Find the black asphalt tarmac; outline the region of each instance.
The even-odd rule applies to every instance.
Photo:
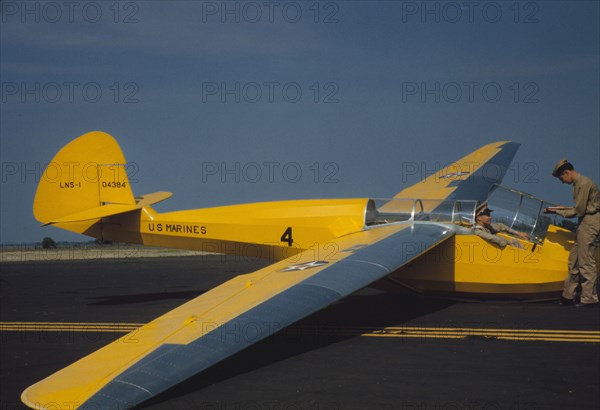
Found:
[[[578,309],[548,303],[467,303],[428,298],[410,293],[394,295],[367,288],[281,332],[264,340],[143,404],[144,409],[176,409],[191,408],[211,410],[272,409],[397,409],[406,410],[487,409],[600,409],[600,341],[568,341],[568,331],[600,331],[600,309]],[[27,330],[25,325],[33,322],[78,324],[84,327],[94,323],[145,323],[236,275],[253,271],[266,265],[264,261],[212,255],[200,257],[1,264],[0,320],[4,326],[1,331],[0,410],[25,408],[18,399],[25,388],[124,334],[117,324],[111,331],[49,330],[40,327]],[[545,334],[567,335],[564,342],[557,338],[526,340],[531,328]],[[521,332],[514,340],[498,339],[498,329],[515,329]],[[438,329],[435,337],[419,333],[420,329]],[[467,337],[449,338],[458,329],[468,333]],[[7,326],[8,322],[22,324],[20,331]]]

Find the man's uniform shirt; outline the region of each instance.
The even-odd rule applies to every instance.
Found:
[[[586,215],[592,215],[600,211],[600,192],[597,185],[594,182],[584,175],[578,174],[573,181],[573,197],[575,206],[564,210],[557,210],[556,213],[566,218],[577,217],[582,218]]]

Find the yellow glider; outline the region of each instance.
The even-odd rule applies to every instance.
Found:
[[[116,141],[108,134],[93,131],[72,141],[60,150],[48,166],[38,187],[32,211],[38,221],[99,239],[261,257],[277,262],[261,270],[237,277],[192,300],[26,389],[21,398],[31,408],[55,408],[124,409],[134,406],[256,342],[363,287],[384,279],[421,291],[452,293],[459,296],[537,298],[556,294],[564,278],[570,233],[550,224],[540,215],[542,200],[498,186],[519,146],[511,142],[497,142],[483,147],[390,199],[380,200],[366,198],[282,201],[163,213],[156,212],[151,205],[171,196],[165,191],[134,198],[127,176],[125,159]],[[471,232],[476,206],[485,199],[503,206],[507,218],[512,218],[511,225],[531,232],[532,241],[523,243],[525,249],[497,250],[492,259],[489,245]]]

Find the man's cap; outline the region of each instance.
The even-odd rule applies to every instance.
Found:
[[[563,171],[567,169],[573,169],[573,167],[571,163],[565,158],[559,161],[555,166],[552,172],[552,176],[559,178]]]
[[[487,203],[482,203],[476,210],[476,216],[487,215],[487,216],[491,216],[491,212],[493,212],[493,210],[489,209],[487,205]]]

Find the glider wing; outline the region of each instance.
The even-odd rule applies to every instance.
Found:
[[[239,276],[207,292],[50,376],[25,390],[22,395],[23,402],[34,408],[61,408],[120,409],[129,408],[146,400],[285,327],[315,312],[387,275],[454,234],[451,227],[435,224],[407,223],[389,225],[365,230],[344,236],[323,246],[311,248],[291,259],[284,260],[252,273]]]
[[[520,145],[514,142],[502,141],[486,145],[415,184],[396,194],[395,198],[410,198],[446,200],[459,200],[463,199],[476,200],[481,202],[485,201],[492,187],[501,182],[509,167]]]

